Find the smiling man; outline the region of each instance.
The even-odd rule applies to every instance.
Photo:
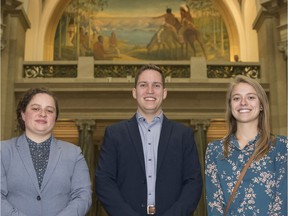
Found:
[[[189,216],[196,208],[201,195],[202,187],[202,181],[198,157],[192,129],[181,124],[168,120],[162,110],[162,103],[167,96],[167,92],[164,76],[160,68],[154,65],[144,65],[137,73],[135,79],[135,85],[132,91],[133,97],[137,102],[138,106],[136,114],[129,120],[124,121],[108,127],[106,129],[96,172],[96,192],[99,199],[107,212],[111,216],[145,216],[149,215],[166,216]]]

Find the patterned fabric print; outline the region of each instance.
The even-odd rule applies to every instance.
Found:
[[[50,151],[50,146],[52,137],[43,142],[38,144],[27,137],[27,140],[29,144],[29,147],[33,163],[36,173],[38,181],[39,187],[40,188],[41,188],[42,183],[44,175],[45,172],[48,164],[49,155]]]
[[[282,136],[278,136],[275,146],[271,146],[269,153],[263,158],[258,161],[253,161],[240,185],[229,210],[228,215],[263,216],[261,215],[270,216],[287,216],[287,152],[288,146],[287,137]],[[205,161],[206,189],[206,193],[207,209],[208,215],[223,215],[225,210],[226,205],[239,176],[243,168],[255,149],[255,144],[258,137],[248,143],[244,149],[240,150],[237,140],[232,136],[229,147],[230,155],[225,159],[223,159],[223,140],[218,140],[208,144]]]

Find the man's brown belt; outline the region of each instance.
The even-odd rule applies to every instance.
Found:
[[[156,211],[156,207],[153,205],[148,205],[147,208],[147,214],[150,215],[155,215]]]

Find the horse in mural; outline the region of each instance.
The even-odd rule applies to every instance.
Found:
[[[192,56],[196,56],[196,49],[194,43],[196,41],[198,42],[201,48],[203,54],[206,59],[207,59],[207,57],[203,42],[202,41],[200,36],[200,32],[195,28],[189,28],[184,31],[183,36],[184,42],[186,46],[185,54],[187,54],[184,56],[188,56],[188,46],[189,44],[192,50],[193,51]],[[184,52],[182,49],[182,52],[183,54]],[[183,49],[183,45],[182,44],[182,48]]]
[[[192,50],[192,56],[196,56],[196,49],[194,44],[196,40],[199,44],[203,53],[204,57],[207,58],[206,52],[204,46],[200,36],[200,32],[195,28],[187,28],[183,33],[183,37],[184,43],[180,43],[178,34],[174,31],[168,28],[164,28],[160,33],[159,31],[155,33],[150,41],[147,46],[147,50],[148,54],[152,54],[151,53],[155,48],[156,46],[156,54],[158,57],[161,56],[172,59],[174,58],[178,59],[181,54],[182,57],[188,57],[188,48],[190,47]],[[178,49],[180,46],[180,55],[179,53]]]
[[[148,54],[151,54],[154,50],[156,54],[157,57],[161,57],[161,56],[166,58],[173,59],[177,53],[177,47],[180,45],[177,34],[173,29],[164,27],[165,28],[161,29],[155,33],[150,41],[146,47],[147,49]]]

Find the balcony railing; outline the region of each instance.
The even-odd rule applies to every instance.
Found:
[[[134,77],[137,71],[145,62],[143,64],[127,63],[104,61],[99,62],[94,60],[90,61],[89,60],[85,67],[85,60],[83,63],[83,58],[76,61],[69,61],[71,62],[63,61],[39,62],[24,62],[23,67],[23,78],[78,78],[84,70],[92,70],[90,74],[92,78],[105,78],[109,77],[114,78],[119,78]],[[194,77],[211,78],[232,78],[240,74],[253,78],[260,78],[260,63],[230,62],[207,62],[202,59],[197,59],[192,61],[172,62],[156,62],[154,63],[163,70],[165,77],[176,78],[186,78],[193,79]],[[196,61],[196,67],[194,64]]]

